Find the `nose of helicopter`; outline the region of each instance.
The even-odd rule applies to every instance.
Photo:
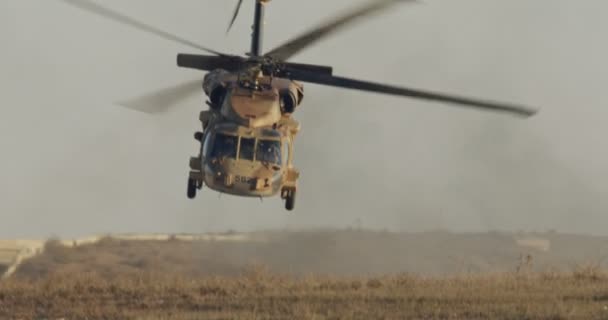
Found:
[[[233,163],[226,162],[222,165],[212,168],[205,174],[206,178],[206,184],[211,188],[223,192],[242,196],[263,197],[268,197],[276,195],[281,189],[282,174],[280,166],[267,165],[257,162],[238,162],[229,161]]]

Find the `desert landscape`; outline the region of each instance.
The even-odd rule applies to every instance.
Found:
[[[194,235],[117,235],[67,241],[56,239],[45,241],[40,251],[20,262],[17,268],[0,282],[0,318],[13,319],[284,319],[596,319],[608,319],[608,276],[604,257],[608,252],[608,238],[559,234],[554,232],[527,234],[491,233],[455,234],[441,231],[420,233],[350,230],[280,231]]]
[[[0,64],[0,146],[0,320],[145,319],[483,319],[527,320],[608,319],[608,148],[607,41],[598,41],[608,27],[608,1],[537,0],[401,1],[385,0],[229,1],[118,1],[87,0],[19,1],[0,1],[0,33],[3,43]],[[285,196],[265,198],[274,188]]]

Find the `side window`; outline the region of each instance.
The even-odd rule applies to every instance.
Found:
[[[277,140],[258,140],[256,154],[256,160],[258,161],[271,163],[280,165],[282,160],[281,155],[281,142]]]
[[[206,134],[203,144],[202,155],[205,158],[209,157],[209,154],[211,149],[212,139],[212,135],[214,135],[210,132]]]

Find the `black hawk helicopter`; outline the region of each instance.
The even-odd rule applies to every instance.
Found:
[[[195,133],[195,139],[201,143],[198,155],[190,159],[190,170],[187,182],[187,196],[192,199],[203,186],[222,193],[251,197],[268,197],[280,194],[287,210],[294,210],[299,172],[294,165],[294,140],[300,129],[300,124],[293,118],[293,114],[304,98],[303,82],[446,103],[492,111],[504,112],[526,117],[533,115],[538,111],[524,106],[501,103],[353,79],[333,75],[333,67],[290,62],[291,57],[332,33],[362,18],[401,3],[416,2],[409,0],[375,0],[362,5],[347,13],[308,31],[267,52],[262,54],[263,23],[265,10],[271,0],[255,0],[254,18],[250,52],[245,57],[223,53],[199,45],[109,9],[89,0],[63,0],[69,4],[117,22],[208,53],[207,55],[195,54],[177,54],[177,66],[207,72],[202,81],[202,88],[208,99],[208,109],[201,112],[199,116],[203,130]],[[201,82],[179,85],[167,91],[160,92],[126,105],[147,112],[156,112],[172,102],[170,97],[183,95],[201,88]],[[244,0],[239,0],[228,29],[233,26]]]

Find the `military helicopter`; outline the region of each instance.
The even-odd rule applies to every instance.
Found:
[[[187,182],[187,196],[192,199],[205,186],[221,193],[250,197],[269,197],[279,195],[285,200],[285,209],[294,210],[299,172],[294,165],[294,140],[300,129],[300,124],[294,119],[293,114],[304,99],[303,82],[447,103],[493,111],[499,111],[527,117],[535,114],[537,110],[523,106],[487,101],[348,78],[333,75],[333,68],[328,66],[288,62],[291,57],[332,33],[360,19],[400,3],[415,2],[410,0],[377,0],[368,2],[347,13],[309,30],[267,53],[262,54],[263,23],[265,11],[271,0],[255,0],[254,22],[250,50],[245,57],[222,53],[199,45],[138,21],[88,0],[63,0],[69,4],[112,20],[184,45],[207,52],[212,55],[190,54],[177,54],[177,66],[207,72],[202,82],[202,88],[208,99],[208,109],[201,111],[199,116],[203,131],[196,132],[194,138],[200,142],[199,155],[190,159],[190,170]],[[139,103],[126,103],[126,106],[148,112],[158,111],[160,103],[171,104],[176,95],[181,96],[200,87],[200,82],[183,84],[170,90],[139,99]],[[230,30],[240,11],[244,0],[239,0],[228,28]]]

